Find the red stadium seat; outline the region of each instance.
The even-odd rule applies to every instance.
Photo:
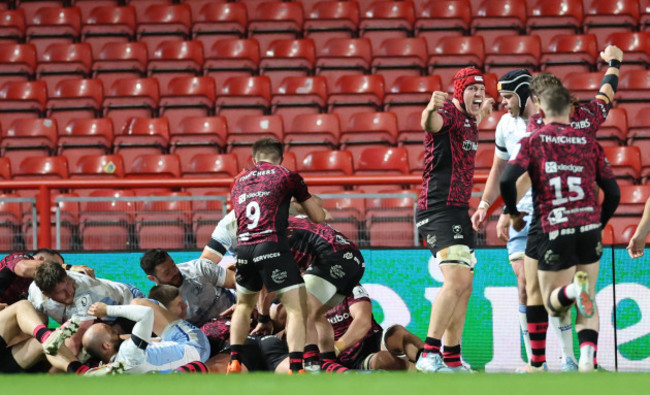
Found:
[[[612,108],[603,124],[599,128],[596,136],[599,143],[603,146],[607,146],[611,145],[616,146],[626,144],[628,127],[627,114],[624,108]]]
[[[90,44],[93,50],[93,53],[96,57],[107,42],[129,42],[134,36],[136,25],[136,16],[134,7],[130,6],[98,6],[93,8],[88,17],[84,18],[84,23],[81,30],[81,41]]]
[[[646,107],[650,106],[650,97],[647,95],[650,88],[650,70],[633,70],[622,73],[619,84],[617,95],[615,101],[617,107],[627,110],[628,119],[633,119]]]
[[[384,98],[384,111],[395,113],[398,121],[399,132],[406,131],[408,117],[415,111],[421,111],[428,103],[431,97],[432,92],[442,90],[442,86],[440,77],[436,75],[430,75],[428,76],[403,76],[397,78],[391,88],[390,92],[387,92]]]
[[[424,132],[420,126],[421,118],[421,111],[414,111],[407,118],[406,126],[401,129],[398,138],[398,146],[405,148],[409,153],[409,168],[412,174],[421,174],[423,169],[423,161],[425,148],[423,143],[424,139]]]
[[[417,193],[413,190],[408,191],[402,190],[381,190],[380,193],[393,194],[397,194],[401,196],[382,197],[367,199],[366,204],[366,226],[368,233],[370,246],[375,247],[412,247],[417,245],[417,235],[415,231],[414,208],[417,201]]]
[[[643,213],[646,202],[650,196],[650,185],[620,185],[620,201],[616,211],[616,215],[635,215],[639,216]]]
[[[359,75],[369,73],[372,56],[372,51],[370,39],[365,38],[355,38],[351,39],[343,38],[334,38],[327,41],[324,47],[317,47],[317,57],[315,65],[315,74],[325,76],[327,79],[330,90],[341,76],[354,74]]]
[[[71,179],[75,178],[92,179],[110,179],[123,178],[125,174],[124,167],[124,163],[121,155],[85,155],[80,157],[76,164],[72,169],[69,175]]]
[[[380,75],[344,75],[338,79],[333,90],[330,90],[330,95],[328,99],[328,112],[338,114],[341,121],[341,125],[347,125],[350,117],[357,113],[367,111],[379,111],[382,107],[385,90],[383,77]]]
[[[609,224],[608,224],[603,228],[601,237],[602,239],[602,243],[605,245],[611,245],[615,244],[615,238],[614,231],[613,227]]]
[[[306,16],[303,27],[303,34],[305,38],[309,38],[314,40],[316,47],[323,47],[328,40],[334,38],[352,38],[357,36],[359,20],[359,4],[355,1],[317,1]]]
[[[627,185],[636,184],[640,178],[641,166],[641,153],[639,148],[634,146],[610,147],[603,147],[607,158],[611,165],[618,182],[622,185]]]
[[[101,118],[95,119],[83,118],[81,119],[74,119],[70,121],[59,135],[57,153],[61,156],[67,156],[71,168],[75,168],[79,158],[85,155],[102,155],[112,152],[113,132],[113,124],[110,118]]]
[[[346,128],[342,131],[340,141],[341,145],[341,149],[345,149],[350,151],[355,159],[355,163],[357,163],[362,152],[368,147],[387,146],[394,146],[397,141],[397,136],[398,132],[396,116],[392,113],[388,112],[362,112],[354,114],[350,117]]]
[[[68,164],[65,157],[35,157],[33,156],[24,158],[13,174],[13,178],[16,180],[21,179],[33,179],[37,180],[50,179],[68,179]]]
[[[429,75],[436,75],[440,76],[443,88],[448,86],[452,81],[454,75],[460,68],[472,66],[482,69],[485,56],[485,45],[482,36],[463,36],[461,37],[445,37],[438,41],[434,48],[430,48],[429,53]]]
[[[579,34],[577,35],[558,35],[554,37],[548,47],[544,52],[540,60],[541,71],[552,73],[562,80],[569,72],[590,72],[595,66],[598,56],[596,36],[593,34]]]
[[[182,249],[194,246],[190,244],[191,224],[192,206],[191,201],[185,200],[151,200],[143,203],[140,210],[136,213],[136,227],[138,238],[138,245],[140,249],[146,249],[157,248],[162,245],[169,249]],[[154,198],[158,197],[172,199],[176,197],[185,198],[192,196],[187,192],[173,192],[169,193],[157,193],[152,196]]]
[[[80,206],[80,234],[83,250],[126,250],[135,248],[133,233],[133,224],[135,213],[135,205],[133,201],[115,200],[117,198],[135,198],[135,193],[130,190],[123,191],[102,189],[91,193],[89,197],[104,197],[107,201],[82,202]]]
[[[623,51],[625,55],[623,62],[624,71],[647,69],[650,65],[650,32],[630,32],[626,33],[613,33],[606,38],[606,45],[615,45]],[[600,66],[605,67],[604,63]]]
[[[359,25],[359,37],[365,37],[371,40],[373,51],[377,51],[381,43],[388,38],[404,38],[411,37],[415,20],[414,4],[410,1],[379,0],[371,3],[365,9],[362,9],[361,18]]]
[[[184,165],[197,154],[217,154],[225,151],[226,142],[228,131],[226,120],[224,117],[216,116],[208,117],[187,117],[183,119],[177,129],[171,129],[170,148],[170,153],[177,153],[181,159],[181,164]]]
[[[560,34],[577,34],[581,32],[581,27],[583,20],[583,5],[581,0],[537,0],[533,6],[528,8],[527,33],[530,35],[539,34],[542,40],[543,47],[546,48],[554,36]]]
[[[125,161],[126,170],[125,177],[129,179],[169,178],[176,178],[180,177],[180,160],[177,154],[146,154],[137,157],[131,165]]]
[[[137,13],[136,40],[144,42],[147,46],[149,52],[153,52],[162,41],[171,40],[184,40],[189,39],[192,23],[191,10],[188,4],[152,4],[147,7],[144,13]]]
[[[38,155],[43,156],[48,156],[54,153],[57,141],[57,124],[55,120],[26,118],[27,119],[17,119],[7,128],[3,129],[2,138],[0,142],[0,151],[3,157],[9,158],[12,169],[17,170],[25,157]]]
[[[114,153],[122,155],[125,164],[130,167],[134,162],[135,158],[147,154],[162,154],[167,152],[169,141],[169,126],[167,118],[131,118],[120,132],[120,134],[116,134],[114,139],[113,146]]]
[[[263,55],[259,65],[259,69],[260,75],[264,75],[269,77],[271,81],[273,92],[277,92],[281,83],[284,78],[292,76],[298,77],[311,75],[313,71],[315,56],[314,42],[310,39],[281,39],[272,41]]]
[[[20,225],[22,222],[22,203],[9,201],[9,199],[18,199],[22,197],[17,194],[6,194],[2,193],[0,197],[0,250],[7,251],[21,249],[22,241],[20,235]]]
[[[307,176],[350,176],[354,174],[353,161],[352,155],[349,151],[343,150],[326,150],[322,151],[315,151],[308,154],[305,157],[298,165],[298,170],[300,174]]]
[[[627,224],[623,229],[620,229],[621,226],[617,224],[618,229],[614,230],[615,236],[615,240],[616,244],[627,246],[632,237],[636,231],[637,227],[637,223]],[[623,219],[627,219],[629,221],[634,221],[638,222],[638,218],[631,218],[623,217]],[[650,242],[650,235],[646,237],[646,242]],[[621,230],[617,234],[616,230]],[[615,217],[614,218],[619,218]]]
[[[176,130],[184,118],[191,117],[211,116],[214,112],[214,104],[216,96],[216,90],[214,80],[210,77],[196,77],[185,76],[173,78],[169,83],[166,90],[161,97],[159,107],[159,116],[168,117],[171,130]]]
[[[533,35],[531,36],[501,36],[496,38],[493,47],[488,50],[485,59],[485,71],[501,75],[515,68],[526,68],[532,70],[538,69],[541,55],[541,42],[539,36]]]
[[[47,47],[36,69],[36,79],[47,82],[49,92],[53,92],[56,85],[61,80],[73,78],[86,78],[90,75],[90,71],[92,63],[92,53],[90,45],[86,43],[73,44],[65,43],[54,43]]]
[[[252,76],[258,74],[258,67],[260,56],[259,43],[254,39],[224,39],[215,42],[206,58],[204,65],[204,74],[215,78],[216,86],[220,87],[223,86],[226,79],[235,76]],[[236,3],[226,3],[229,4],[238,4]]]
[[[525,30],[526,18],[526,2],[523,0],[484,0],[473,13],[470,28],[471,35],[479,35],[483,37],[487,48],[491,48],[497,37],[505,35],[519,35]]]
[[[583,29],[585,33],[592,33],[601,38],[601,40],[612,33],[625,32],[632,32],[636,31],[639,20],[639,0],[592,0],[585,8],[585,14],[583,22]],[[604,47],[599,44],[599,48]]]
[[[392,86],[397,78],[403,76],[418,76],[426,74],[428,57],[426,40],[422,38],[390,38],[382,42],[380,46],[379,51],[375,53],[371,66],[371,74],[383,75],[386,86]]]
[[[310,77],[296,77],[290,76],[284,78],[280,85],[277,94],[272,95],[271,108],[272,113],[283,117],[285,129],[288,129],[289,125],[296,116],[303,114],[317,114],[322,112],[326,109],[327,99],[327,83],[325,77],[320,76]]]
[[[409,174],[409,168],[408,151],[402,147],[387,147],[375,146],[364,149],[359,156],[355,158],[355,175],[402,175]],[[393,185],[364,185],[363,190],[368,193],[374,193],[387,188],[401,189],[403,187],[399,184]]]
[[[4,10],[0,11],[0,42],[17,43],[23,42],[25,33],[25,17],[24,10],[20,9],[14,10]]]
[[[58,82],[46,104],[46,116],[56,120],[59,125],[67,125],[73,118],[94,118],[100,115],[103,101],[103,86],[101,81],[97,79],[67,79]]]
[[[260,3],[255,9],[252,18],[249,18],[248,31],[248,38],[254,38],[258,40],[262,53],[265,53],[271,42],[280,39],[294,39],[299,38],[302,32],[303,18],[303,10],[301,2],[292,2],[270,1]]]
[[[121,131],[127,123],[130,118],[138,117],[143,118],[154,117],[157,111],[159,99],[159,88],[158,81],[154,78],[142,78],[126,79],[117,79],[105,97],[103,107],[103,117],[108,117],[112,118],[115,131]]]
[[[487,175],[489,173],[493,163],[494,153],[494,146],[487,146],[485,147],[480,147],[476,154],[475,159],[475,173]]]
[[[650,30],[650,1],[646,0],[640,0],[639,3],[640,12],[639,23],[639,30],[644,32]]]
[[[362,226],[365,216],[365,199],[359,195],[362,191],[336,191],[320,195],[323,200],[323,207],[329,211],[333,218],[328,223],[347,236],[352,241],[358,245],[365,243]]]
[[[650,152],[650,125],[650,105],[640,108],[633,117],[628,116],[628,138],[627,145],[636,146],[640,148],[641,152]],[[642,183],[647,183],[647,179],[650,174],[650,160],[647,160],[648,155],[642,155]]]
[[[10,161],[8,158],[4,157],[0,157],[0,178],[7,180],[11,179],[11,166]]]
[[[42,7],[37,10],[35,15],[32,20],[27,20],[28,25],[25,31],[26,42],[34,44],[37,50],[37,54],[43,54],[45,49],[51,44],[56,43],[72,43],[77,41],[79,37],[81,25],[81,18],[80,9],[76,7]]]
[[[452,36],[462,36],[468,34],[471,20],[471,8],[468,0],[431,0],[425,3],[423,2],[416,2],[416,21],[414,27],[414,35],[418,37],[422,37],[426,39],[429,45],[428,49],[429,53],[433,53],[434,46],[441,38]],[[423,4],[418,11],[418,4]]]
[[[45,82],[39,81],[8,81],[0,89],[0,123],[4,125],[8,125],[16,119],[27,118],[36,118],[42,116],[47,98],[47,88]]]
[[[185,178],[219,178],[226,177],[234,179],[242,169],[238,164],[237,156],[233,154],[198,154],[187,160],[181,160],[181,176]],[[191,194],[197,196],[211,191],[215,191],[227,194],[230,192],[231,187],[221,187],[199,188],[192,187],[183,189]]]
[[[245,4],[238,2],[217,2],[209,1],[204,4],[199,13],[193,13],[192,39],[201,41],[205,49],[213,48],[220,40],[245,38],[246,29],[248,22],[248,18]]]
[[[307,153],[319,150],[325,150],[334,149],[339,146],[340,132],[340,122],[337,114],[300,114],[292,118],[291,125],[285,133],[284,143],[287,149],[295,154],[300,164]]]
[[[145,77],[148,58],[146,44],[138,42],[130,43],[115,42],[115,43],[110,42],[105,44],[96,60],[94,61],[92,69],[92,76],[101,80],[106,88],[110,88],[117,79],[126,78],[136,78]]]
[[[479,125],[479,143],[493,143],[495,139],[495,135],[496,127],[501,118],[507,111],[505,110],[495,110],[489,115],[485,118],[482,121]]]
[[[193,201],[193,230],[195,237],[197,247],[202,248],[207,245],[211,238],[211,235],[219,221],[226,215],[226,204],[225,200],[206,200],[212,198],[225,198],[225,194],[218,192],[210,192],[205,195],[207,199],[199,201]]]
[[[240,165],[247,166],[247,160],[250,155],[252,146],[258,139],[265,137],[272,137],[282,142],[284,132],[282,116],[276,115],[264,115],[262,116],[249,116],[240,118],[234,128],[230,128],[230,133],[227,140],[228,152],[236,154]]]
[[[271,86],[269,78],[265,76],[256,76],[254,77],[233,77],[229,78],[225,81],[220,93],[216,100],[216,114],[224,116],[227,120],[229,128],[233,128],[241,117],[253,115],[263,115],[269,112],[271,97]]]
[[[31,44],[18,44],[10,42],[4,43],[0,42],[0,86],[9,81],[27,81],[33,78],[36,67],[36,48]]]
[[[147,69],[147,76],[157,78],[161,87],[166,88],[171,80],[177,77],[191,77],[201,75],[204,60],[202,43],[198,40],[188,41],[176,41],[163,41],[158,44],[155,50],[151,53]]]
[[[566,88],[570,90],[572,95],[577,99],[583,102],[593,99],[599,90],[601,81],[604,74],[603,72],[592,72],[588,73],[572,72],[565,77],[564,83]]]
[[[37,13],[39,9],[44,8],[59,8],[64,7],[65,3],[63,0],[15,0],[13,3],[11,8],[14,8],[23,10],[27,21],[33,20]],[[5,10],[8,7],[4,7]]]

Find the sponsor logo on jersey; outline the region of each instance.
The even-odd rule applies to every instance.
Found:
[[[268,175],[275,174],[275,169],[266,169],[268,170],[264,170],[256,171],[258,170],[253,171],[241,177],[240,176],[240,180],[245,180],[252,177],[264,176]]]
[[[428,245],[432,248],[434,248],[437,242],[437,238],[436,235],[432,234],[428,234],[426,237],[426,241]]]
[[[429,222],[429,218],[426,218],[416,223],[416,227],[418,227],[418,228],[422,226],[423,225],[427,224]]]
[[[546,173],[555,173],[559,171],[567,171],[575,173],[579,173],[583,171],[585,167],[572,164],[558,164],[555,162],[545,162],[545,169]]]
[[[591,124],[589,120],[587,119],[583,119],[585,120],[574,121],[570,122],[571,127],[574,129],[585,129],[591,127]]]
[[[335,237],[335,241],[337,244],[344,245],[348,245],[351,243],[342,236],[337,234]]]
[[[462,146],[463,150],[468,151],[477,151],[479,146],[478,142],[476,142],[469,140],[464,140]]]
[[[276,253],[271,253],[258,256],[254,258],[253,257],[253,262],[256,263],[267,259],[276,258],[280,256],[280,253],[278,252],[274,252]]]
[[[240,204],[244,203],[247,199],[259,198],[269,196],[271,192],[265,191],[257,191],[257,192],[241,194],[238,199],[238,203]]]
[[[581,226],[579,230],[581,234],[582,233],[587,232],[592,230],[600,228],[600,224],[588,224],[590,225],[585,225]]]
[[[603,251],[603,247],[601,242],[599,241],[596,246],[595,249],[596,254],[599,256],[601,256]]]
[[[248,260],[244,259],[239,259],[238,257],[237,262],[237,264],[241,265],[245,265],[248,264]]]
[[[544,256],[544,260],[547,264],[551,264],[557,262],[559,259],[559,255],[554,253],[552,250],[547,250]]]
[[[276,284],[280,284],[286,281],[286,280],[288,276],[286,271],[282,271],[278,269],[274,269],[271,275],[272,282],[273,280]]]
[[[563,207],[559,207],[554,209],[548,214],[547,219],[551,225],[554,225],[566,222],[568,221],[568,219],[565,215],[566,209]]]
[[[352,252],[346,252],[343,256],[344,259],[353,259],[354,256],[353,256]]]
[[[581,145],[587,144],[587,138],[583,136],[584,137],[576,136],[566,136],[562,135],[556,136],[552,136],[540,134],[540,138],[543,143],[562,144],[583,144]]]
[[[464,237],[462,233],[462,226],[460,225],[453,225],[452,228],[452,230],[454,234],[454,239],[463,239]]]
[[[328,318],[328,321],[332,324],[334,324],[342,322],[345,320],[350,318],[349,312],[348,314],[347,312],[342,314],[337,314],[333,316]]]
[[[333,265],[330,269],[330,276],[331,274],[332,278],[337,279],[343,278],[345,276],[345,272],[343,271],[342,266],[338,265]]]

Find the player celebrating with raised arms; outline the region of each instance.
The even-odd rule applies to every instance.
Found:
[[[571,99],[569,91],[560,85],[537,93],[547,124],[531,136],[520,141],[520,147],[515,157],[507,166],[501,179],[501,192],[509,215],[514,222],[521,220],[521,213],[517,210],[516,199],[517,193],[516,180],[528,170],[532,181],[533,193],[542,227],[542,234],[540,238],[538,272],[539,283],[546,310],[553,316],[563,314],[575,303],[578,309],[576,325],[580,347],[579,371],[585,372],[594,370],[599,326],[597,310],[594,300],[600,257],[602,253],[601,230],[616,209],[620,195],[618,186],[600,145],[584,131],[570,127]],[[601,212],[594,186],[595,182],[601,187],[605,196]]]
[[[448,102],[446,92],[433,92],[430,102],[422,113],[421,125],[426,133],[424,138],[425,148],[423,182],[416,213],[418,231],[438,260],[444,277],[444,283],[432,306],[429,328],[423,352],[415,365],[421,372],[468,371],[460,359],[460,344],[467,306],[472,289],[473,271],[476,260],[474,253],[474,235],[468,211],[473,182],[475,154],[478,148],[478,123],[491,112],[494,100],[485,98],[485,85],[482,73],[476,68],[463,68],[454,76],[454,94],[452,100]],[[446,365],[440,352],[443,333],[445,340]]]

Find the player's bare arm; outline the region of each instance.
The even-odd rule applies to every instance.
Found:
[[[372,303],[365,301],[361,301],[351,305],[349,308],[351,317],[353,319],[348,329],[335,343],[335,347],[338,353],[355,344],[362,340],[366,335],[372,326]]]
[[[604,100],[609,103],[613,101],[617,89],[618,81],[620,74],[620,66],[623,59],[623,52],[617,47],[613,45],[608,45],[600,54],[600,56],[603,61],[609,64],[609,66],[603,78],[599,92],[596,97]]]
[[[317,197],[313,196],[308,199],[300,204],[309,218],[315,223],[322,223],[326,217],[326,213],[323,209],[321,205],[321,200]]]
[[[499,180],[507,164],[507,161],[500,158],[496,155],[494,155],[493,162],[480,203],[471,218],[472,224],[475,231],[478,231],[486,219],[487,211],[495,200],[499,197]]]
[[[438,109],[442,108],[448,96],[447,92],[438,91],[433,92],[430,100],[425,109],[423,110],[421,120],[421,126],[425,132],[435,133],[440,131],[443,125],[443,119],[437,112]]]

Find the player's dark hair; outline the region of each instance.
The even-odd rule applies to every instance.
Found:
[[[47,248],[39,248],[33,252],[32,256],[39,255],[37,254],[44,253],[49,254],[51,255],[60,257],[62,262],[64,263],[65,262],[63,257],[60,253],[59,251],[53,249]]]
[[[179,289],[175,287],[170,285],[160,284],[152,287],[148,294],[148,298],[156,300],[163,304],[165,307],[169,308],[169,304],[180,294]]]
[[[46,261],[36,269],[34,281],[43,293],[51,293],[58,284],[64,281],[67,276],[65,269],[58,263],[53,261]]]
[[[570,92],[562,86],[550,88],[543,91],[540,96],[540,99],[544,108],[545,113],[549,116],[555,116],[562,115],[567,113],[572,102]]]
[[[148,275],[154,275],[155,271],[155,267],[163,263],[168,259],[172,259],[169,255],[165,250],[159,248],[157,249],[151,249],[146,252],[142,257],[140,261],[140,265],[144,272]]]
[[[276,139],[272,138],[263,138],[256,141],[252,148],[254,158],[258,160],[258,156],[273,162],[277,163],[281,163],[283,158],[283,146],[281,142]]]

